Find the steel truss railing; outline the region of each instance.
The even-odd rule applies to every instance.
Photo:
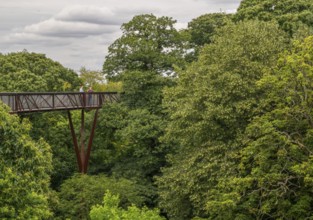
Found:
[[[38,93],[34,92],[30,93],[29,92],[25,93],[0,93],[0,101],[7,105],[11,108],[11,113],[20,113],[42,111],[68,110],[83,109],[94,109],[101,108],[103,104],[113,102],[119,100],[119,93],[113,92],[96,92],[90,93],[68,92],[59,92],[55,93],[49,92],[42,92]]]

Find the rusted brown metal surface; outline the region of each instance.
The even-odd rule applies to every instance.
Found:
[[[69,92],[59,92],[55,93],[49,92],[42,92],[38,93],[34,92],[35,93],[0,93],[0,101],[9,106],[11,110],[10,113],[24,113],[28,112],[49,111],[64,110],[87,109],[96,109],[101,108],[103,104],[116,101],[119,99],[119,93],[113,92],[95,92],[91,93]]]
[[[98,114],[98,110],[100,109],[96,109],[90,135],[89,138],[87,148],[85,148],[85,125],[84,114],[84,110],[81,111],[81,117],[80,138],[80,147],[78,144],[77,138],[72,121],[71,115],[70,111],[68,111],[68,115],[69,123],[75,151],[78,165],[79,172],[83,173],[87,173],[92,144],[95,132],[96,125]]]
[[[82,172],[82,163],[80,155],[80,150],[79,148],[77,139],[74,128],[72,121],[71,114],[69,110],[68,112],[68,116],[70,128],[73,141],[74,147],[74,148],[76,155],[78,166],[79,171]]]
[[[95,132],[96,124],[98,116],[98,110],[100,109],[96,109],[95,111],[94,118],[91,131],[89,138],[89,139],[86,151],[84,167],[84,171],[87,172],[89,161],[91,150],[93,140]]]

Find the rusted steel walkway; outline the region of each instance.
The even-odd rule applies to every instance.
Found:
[[[103,104],[110,102],[118,101],[119,94],[115,92],[96,92],[90,93],[68,92],[30,92],[24,92],[22,93],[0,93],[0,100],[11,108],[11,113],[24,113],[28,112],[49,111],[64,110],[87,109],[96,109],[101,108]]]
[[[79,170],[82,173],[87,173],[88,166],[92,143],[93,141],[98,114],[98,110],[105,104],[119,100],[119,94],[115,92],[94,92],[90,93],[70,92],[62,92],[54,93],[50,92],[42,93],[33,93],[25,92],[23,93],[0,93],[0,101],[9,106],[11,109],[10,113],[14,114],[47,111],[54,111],[67,110],[68,114],[69,125],[72,137]],[[96,109],[95,112],[92,127],[87,146],[85,148],[85,118],[84,114],[86,109]],[[72,121],[70,110],[81,110],[81,123],[79,139],[76,134]]]

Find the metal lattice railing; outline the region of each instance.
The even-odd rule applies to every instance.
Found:
[[[11,113],[20,113],[40,111],[68,110],[81,109],[92,109],[101,108],[103,104],[113,102],[119,100],[119,93],[113,92],[94,92],[90,93],[68,92],[60,92],[56,93],[48,92],[42,92],[38,93],[34,92],[28,92],[24,93],[0,93],[0,101],[7,105],[11,108]]]

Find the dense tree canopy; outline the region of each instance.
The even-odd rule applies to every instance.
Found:
[[[29,92],[78,91],[80,80],[75,72],[48,58],[43,54],[31,53],[25,51],[21,52],[15,53],[10,53],[6,55],[0,55],[0,91],[5,92]],[[71,139],[69,137],[68,125],[67,118],[62,114],[53,113],[36,114],[23,116],[29,118],[33,125],[34,125],[30,132],[31,137],[35,140],[39,140],[43,138],[52,146],[53,158],[52,186],[57,188],[62,180],[71,175],[76,168],[75,164],[73,164],[74,159]]]
[[[280,59],[277,67],[275,71],[265,75],[259,83],[260,87],[266,88],[267,94],[263,104],[270,110],[263,115],[254,119],[251,123],[246,131],[243,142],[245,146],[240,153],[240,176],[229,183],[233,186],[234,191],[240,197],[236,209],[243,209],[242,214],[251,219],[261,218],[268,216],[274,219],[306,219],[312,216],[313,212],[312,205],[313,204],[311,187],[312,175],[311,169],[308,168],[312,162],[312,131],[313,127],[312,118],[312,113],[313,104],[312,100],[313,82],[313,37],[309,37],[302,42],[295,42],[291,51],[283,54]]]
[[[53,165],[53,169],[51,173],[51,187],[54,189],[60,188],[59,187],[63,181],[73,175],[77,170],[77,164],[74,152],[72,138],[70,134],[69,126],[67,117],[64,113],[52,112],[45,112],[47,113],[35,114],[29,116],[31,120],[33,126],[29,134],[36,140],[38,140],[43,137],[51,147],[53,155],[52,160]],[[72,115],[73,119],[73,123],[78,127],[80,118],[79,112],[74,111]]]
[[[169,17],[157,17],[151,14],[138,15],[122,26],[122,36],[111,45],[103,65],[103,73],[81,67],[80,75],[41,54],[22,52],[0,55],[0,91],[12,92],[23,91],[78,91],[79,85],[93,86],[96,91],[122,91],[119,101],[105,105],[100,109],[90,159],[88,175],[75,174],[77,167],[66,112],[51,112],[18,116],[9,115],[7,108],[0,103],[0,219],[151,219],[190,220],[211,219],[224,220],[283,219],[312,219],[313,215],[313,109],[313,37],[312,0],[293,1],[289,0],[242,0],[238,12],[232,15],[221,13],[205,14],[190,21],[187,28],[179,31],[175,29],[176,21]],[[88,108],[85,112],[85,125],[86,141],[91,128],[94,111]],[[72,111],[72,117],[76,133],[79,134],[81,111]]]
[[[241,131],[240,128],[244,128],[253,114],[258,102],[258,96],[259,92],[254,83],[261,78],[265,70],[271,67],[276,61],[277,54],[284,48],[284,35],[275,24],[260,22],[243,22],[238,24],[231,24],[221,29],[215,39],[213,44],[208,45],[203,49],[198,62],[194,63],[185,71],[180,72],[178,81],[179,85],[166,91],[166,97],[164,104],[169,108],[173,122],[168,129],[170,136],[175,137],[180,132],[184,132],[178,135],[189,139],[189,132],[193,133],[194,138],[185,143],[181,137],[180,142],[185,145],[196,146],[203,138],[207,139],[208,135],[215,139],[225,140],[234,137],[236,133]],[[202,131],[208,133],[203,136]]]
[[[0,91],[10,92],[14,92],[53,91],[72,91],[79,87],[80,82],[76,73],[69,69],[65,68],[60,64],[48,58],[43,54],[30,53],[26,51],[15,53],[10,53],[6,55],[0,55]]]
[[[206,204],[213,198],[219,199],[221,195],[219,187],[228,176],[234,175],[235,169],[234,162],[236,158],[236,138],[243,133],[250,120],[257,112],[258,103],[263,92],[256,87],[256,82],[261,78],[265,71],[269,70],[276,62],[277,54],[284,49],[284,35],[274,23],[254,22],[242,22],[236,25],[232,24],[221,28],[213,43],[208,45],[202,50],[198,61],[192,65],[185,71],[179,73],[178,85],[166,91],[165,104],[168,106],[171,120],[167,128],[166,141],[177,143],[179,147],[177,153],[170,158],[172,166],[163,170],[163,174],[159,179],[159,187],[161,191],[162,205],[174,219],[188,219],[195,215],[206,216],[211,209]],[[224,204],[225,209],[230,207]]]
[[[77,219],[88,219],[89,214],[90,210],[93,205],[100,204],[102,200],[104,192],[108,190],[115,194],[121,194],[121,199],[120,204],[122,207],[126,207],[132,204],[139,206],[141,206],[143,202],[143,198],[140,194],[140,190],[136,189],[135,185],[132,181],[124,179],[119,179],[109,178],[105,176],[101,175],[95,176],[89,176],[85,175],[77,174],[63,183],[59,195],[60,201],[58,209],[60,219],[72,218]]]
[[[159,216],[159,212],[156,208],[156,210],[150,210],[145,207],[142,209],[140,209],[133,205],[128,207],[127,210],[123,209],[119,207],[119,197],[111,194],[108,190],[103,199],[103,206],[97,205],[92,207],[90,214],[91,220],[135,220],[133,219],[140,220],[164,220],[164,218]]]
[[[313,2],[310,0],[299,0],[295,1],[291,0],[243,0],[240,5],[236,14],[235,15],[235,20],[253,19],[257,19],[267,21],[275,20],[279,23],[280,27],[291,35],[293,35],[298,29],[304,25],[313,28]]]
[[[31,127],[30,123],[26,120],[20,121],[19,117],[10,115],[4,105],[0,103],[0,219],[15,219],[19,220],[28,219],[47,219],[53,215],[48,206],[49,190],[49,177],[48,173],[52,171],[50,146],[42,139],[38,141],[32,140],[29,134]]]
[[[189,51],[186,56],[187,61],[190,61],[187,59],[195,60],[199,54],[199,50],[206,44],[210,44],[212,41],[214,36],[219,28],[224,26],[230,22],[231,15],[223,13],[215,13],[209,14],[202,15],[194,19],[188,23],[188,29],[181,31],[182,36],[187,35],[187,43],[186,47]]]

